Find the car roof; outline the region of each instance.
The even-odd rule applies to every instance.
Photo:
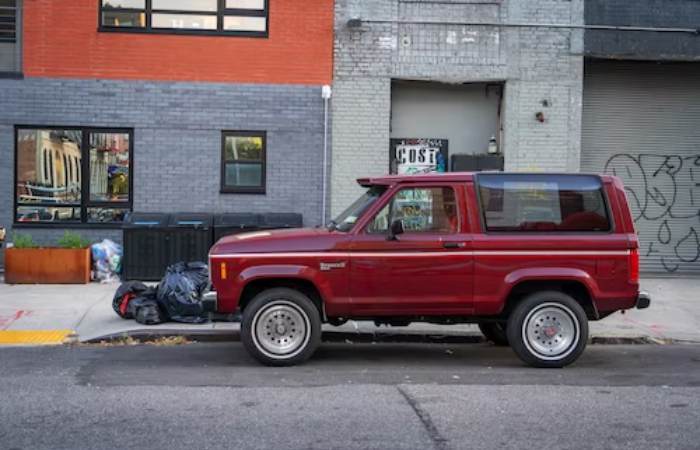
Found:
[[[358,178],[357,182],[362,186],[383,185],[406,184],[432,182],[465,182],[472,181],[477,172],[434,172],[432,173],[409,175],[385,175],[373,177]],[[604,175],[589,173],[565,173],[543,172],[513,172],[491,171],[478,172],[478,173],[487,174],[510,175],[558,176],[585,175],[600,177],[603,182],[607,182],[611,181],[612,177],[608,175]]]

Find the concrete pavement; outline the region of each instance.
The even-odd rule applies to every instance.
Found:
[[[111,301],[118,284],[58,285],[8,285],[0,282],[0,345],[3,332],[22,332],[3,343],[32,344],[42,343],[33,332],[62,332],[48,335],[44,343],[55,344],[68,340],[91,341],[104,337],[125,334],[163,333],[168,334],[200,334],[225,338],[235,336],[238,331],[238,323],[214,322],[200,325],[182,324],[172,322],[153,326],[144,326],[132,320],[122,320],[112,310]],[[617,313],[601,321],[591,323],[591,336],[595,339],[606,338],[641,339],[663,342],[677,341],[686,342],[700,342],[700,279],[678,278],[643,278],[641,285],[652,294],[652,306],[645,310],[631,310],[623,314]],[[341,327],[326,327],[327,331],[351,334],[371,335],[375,333],[409,335],[435,335],[471,337],[476,338],[480,335],[475,325],[444,326],[418,323],[402,328],[375,327],[372,322],[357,322],[351,321]]]

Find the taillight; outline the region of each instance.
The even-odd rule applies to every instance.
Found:
[[[629,258],[628,263],[629,269],[629,281],[633,283],[638,283],[639,279],[639,254],[637,249],[631,249],[629,253]]]

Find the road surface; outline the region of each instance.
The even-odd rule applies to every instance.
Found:
[[[0,349],[0,449],[204,449],[208,448],[343,449],[391,449],[544,448],[548,449],[649,448],[700,448],[700,345],[590,346],[576,365],[560,370],[534,369],[523,366],[508,349],[479,344],[324,344],[308,364],[291,368],[263,368],[248,357],[239,343],[202,343],[177,346],[91,346]]]

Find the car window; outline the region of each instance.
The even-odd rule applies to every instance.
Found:
[[[357,221],[381,196],[386,190],[386,186],[371,186],[368,190],[343,212],[332,222],[337,230],[345,232],[350,231]]]
[[[428,187],[423,188],[407,188],[399,190],[393,197],[375,217],[366,229],[368,233],[387,233],[390,225],[394,221],[399,219],[403,221],[405,233],[427,232],[448,233],[457,232],[459,220],[454,190],[449,187]]]
[[[602,183],[598,177],[586,175],[577,175],[483,174],[478,176],[478,181],[482,212],[487,231],[609,231],[611,227],[603,192]]]

